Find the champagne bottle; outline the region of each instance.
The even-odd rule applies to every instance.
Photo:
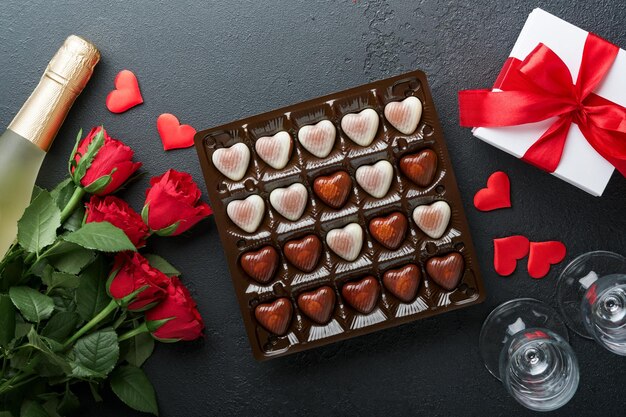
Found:
[[[6,130],[0,137],[0,261],[15,240],[17,233],[17,222],[29,204],[36,178],[44,158],[68,112],[77,97],[82,91],[91,76],[94,67],[100,59],[100,54],[93,44],[75,35],[70,35],[49,63],[39,83]]]

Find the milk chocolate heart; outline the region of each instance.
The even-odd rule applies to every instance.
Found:
[[[391,102],[386,105],[384,109],[384,114],[386,118],[397,130],[406,135],[412,134],[415,130],[421,118],[422,112],[422,103],[417,97],[411,96],[399,102]]]
[[[292,148],[292,140],[290,135],[285,131],[281,131],[272,136],[265,136],[258,139],[255,143],[255,149],[260,158],[274,169],[283,169],[287,164],[291,156]]]
[[[268,331],[279,336],[283,335],[287,330],[290,323],[293,309],[291,302],[287,298],[283,297],[277,299],[271,303],[259,304],[254,311],[255,316],[258,322]]]
[[[345,204],[350,193],[352,182],[349,174],[344,171],[339,171],[330,175],[317,177],[314,181],[313,185],[313,189],[316,195],[327,205],[335,209],[339,209]]]
[[[299,269],[305,272],[310,272],[314,270],[318,263],[322,249],[322,244],[318,237],[314,235],[308,235],[301,239],[296,239],[285,243],[283,250],[285,256],[289,262]]]
[[[318,324],[326,324],[329,320],[334,309],[335,301],[335,293],[329,286],[324,286],[312,291],[301,293],[297,299],[298,306],[302,312]]]
[[[301,128],[298,132],[298,139],[299,141],[305,149],[318,158],[324,158],[329,155],[334,145],[336,133],[335,125],[328,120],[323,120],[314,125],[308,125]]]
[[[241,267],[248,275],[260,283],[265,284],[272,280],[278,265],[278,254],[275,248],[268,245],[256,251],[250,251],[243,254],[240,260]]]
[[[355,177],[358,184],[369,194],[376,198],[381,198],[386,195],[390,187],[394,173],[392,165],[388,161],[384,160],[371,165],[363,165],[356,169]]]
[[[255,232],[264,217],[265,205],[263,199],[257,195],[251,195],[243,200],[236,200],[229,203],[227,207],[227,213],[230,219],[240,228],[249,233]]]
[[[360,253],[363,242],[363,232],[361,226],[356,223],[350,223],[346,227],[330,230],[327,234],[326,241],[331,250],[344,259],[348,261],[354,261]]]
[[[399,212],[395,212],[385,217],[378,217],[371,220],[369,224],[369,230],[372,236],[385,247],[392,250],[397,249],[405,238],[408,222],[405,216]]]
[[[287,187],[274,189],[270,194],[269,199],[272,206],[277,211],[283,216],[289,220],[294,221],[298,220],[302,215],[307,204],[308,200],[308,195],[306,187],[299,183],[295,183]]]
[[[399,165],[401,172],[417,185],[422,187],[426,187],[432,183],[437,167],[437,156],[435,152],[429,149],[427,149],[415,154],[408,155],[401,157]]]
[[[342,296],[349,305],[362,314],[369,314],[375,307],[379,297],[380,289],[378,281],[373,276],[369,276],[358,281],[346,283],[342,288],[341,292]]]
[[[358,113],[353,113],[345,115],[341,120],[341,127],[344,133],[354,142],[359,145],[364,147],[370,145],[374,139],[378,130],[379,120],[378,114],[374,109],[368,108]]]
[[[386,289],[403,302],[410,302],[415,298],[421,278],[421,271],[415,264],[409,264],[401,268],[389,270],[384,273],[383,278],[383,283]]]
[[[457,252],[452,252],[443,256],[430,258],[426,263],[426,271],[433,281],[446,290],[451,291],[457,287],[462,277],[464,268],[464,260],[462,255]]]
[[[443,236],[448,227],[449,222],[451,215],[451,207],[444,201],[438,201],[428,205],[422,205],[415,208],[413,212],[413,218],[418,227],[431,238],[438,239]]]
[[[215,167],[223,174],[234,181],[238,181],[242,179],[247,170],[250,158],[250,151],[246,145],[242,143],[238,143],[228,148],[222,148],[215,150],[212,156],[212,161]]]

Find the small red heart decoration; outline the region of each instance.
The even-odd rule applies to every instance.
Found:
[[[474,204],[477,209],[481,211],[491,211],[497,209],[511,207],[510,192],[510,181],[508,175],[501,171],[496,171],[487,179],[487,187],[480,190],[474,195]]]
[[[183,124],[181,125],[177,117],[172,114],[166,113],[160,115],[157,120],[157,129],[162,141],[164,150],[168,150],[181,148],[185,148],[193,146],[196,131],[192,126]]]
[[[132,71],[124,69],[118,73],[114,81],[115,89],[109,93],[106,99],[106,106],[112,113],[122,113],[131,108],[144,102],[141,94],[136,76]]]
[[[525,236],[517,235],[502,238],[494,239],[494,266],[496,273],[502,276],[510,276],[515,270],[517,265],[517,261],[528,255],[530,242]]]
[[[562,242],[556,241],[547,241],[543,242],[531,242],[530,245],[528,263],[528,272],[530,276],[537,279],[545,277],[548,273],[551,265],[558,264],[565,258],[566,252],[566,247]]]

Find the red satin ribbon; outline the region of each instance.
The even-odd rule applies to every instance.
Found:
[[[539,44],[523,61],[510,57],[499,77],[495,87],[504,91],[496,92],[489,90],[468,90],[459,92],[460,124],[467,127],[483,126],[488,127],[510,126],[536,122],[557,116],[557,119],[527,151],[522,159],[549,172],[554,172],[559,164],[571,124],[576,123],[591,146],[626,177],[626,108],[601,97],[592,92],[604,78],[614,61],[619,50],[616,46],[590,33],[586,40],[577,81],[573,84],[569,69],[556,53],[543,44]]]

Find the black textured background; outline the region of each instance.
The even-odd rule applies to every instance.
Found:
[[[588,250],[605,249],[626,254],[626,181],[615,173],[602,198],[595,198],[472,137],[470,131],[459,127],[456,93],[459,89],[487,87],[493,82],[531,9],[538,6],[626,48],[626,9],[622,0],[502,1],[318,1],[314,0],[182,1],[10,1],[4,0],[0,12],[0,126],[6,126],[35,86],[45,66],[65,37],[73,32],[86,37],[98,45],[103,57],[88,87],[76,103],[45,162],[37,183],[49,187],[62,179],[76,130],[103,123],[111,134],[132,146],[148,174],[156,175],[171,167],[190,172],[203,183],[194,148],[163,153],[155,125],[157,115],[169,111],[198,130],[414,69],[427,72],[451,154],[485,278],[489,299],[481,305],[281,359],[258,364],[252,357],[214,223],[205,221],[191,236],[153,240],[150,245],[182,270],[206,321],[206,338],[200,343],[160,345],[145,367],[156,388],[162,416],[257,415],[426,415],[441,416],[530,415],[505,393],[503,386],[483,369],[476,344],[482,321],[494,306],[513,297],[531,296],[552,304],[556,277],[563,265],[556,266],[544,280],[530,279],[523,263],[511,278],[497,277],[492,268],[492,238],[521,232],[534,240],[560,239],[568,246],[567,260]],[[574,400],[553,415],[624,415],[626,374],[625,359],[608,353],[592,342],[569,335],[581,367],[581,383]],[[116,73],[126,67],[136,72],[146,103],[121,115],[110,114],[103,105]],[[489,213],[476,212],[471,203],[474,192],[483,186],[489,174],[501,168],[511,176],[513,208]],[[86,394],[83,415],[133,415],[109,392],[103,405],[94,405]],[[148,175],[122,195],[140,210]]]

